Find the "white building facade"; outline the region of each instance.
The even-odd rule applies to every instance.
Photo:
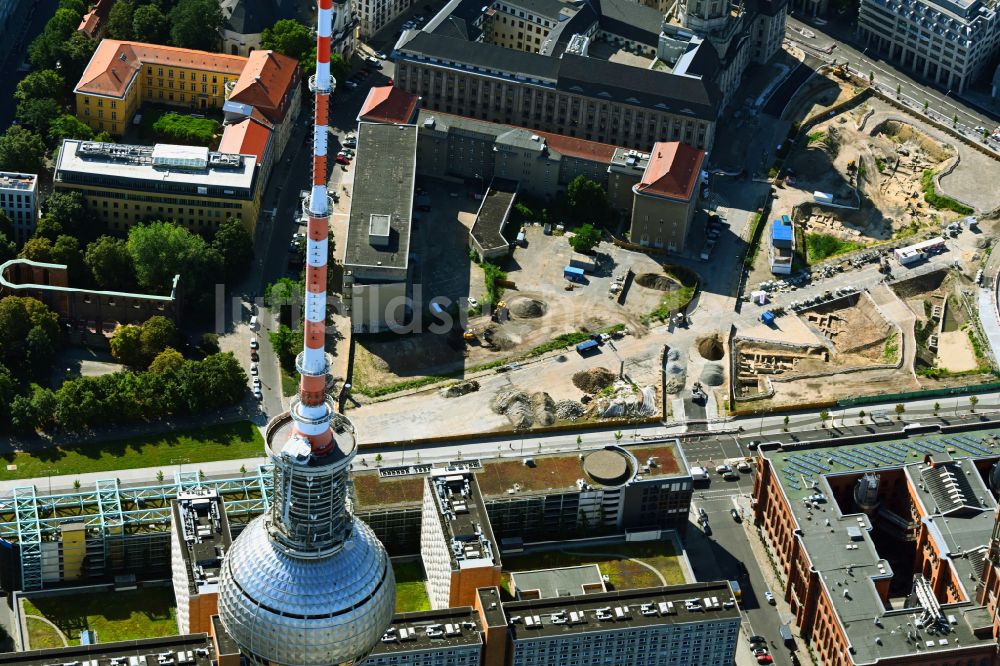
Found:
[[[10,219],[14,228],[14,238],[7,239],[20,244],[26,241],[34,232],[38,217],[37,197],[38,191],[37,175],[31,174],[5,172],[0,172],[0,207]]]

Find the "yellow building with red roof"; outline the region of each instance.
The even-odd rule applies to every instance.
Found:
[[[195,110],[222,109],[230,99],[247,112],[239,114],[249,117],[251,109],[258,109],[272,124],[281,125],[290,109],[296,116],[300,71],[296,60],[271,51],[255,51],[249,58],[138,42],[105,39],[100,43],[74,90],[78,118],[97,131],[106,131],[120,137],[143,103],[153,103]]]

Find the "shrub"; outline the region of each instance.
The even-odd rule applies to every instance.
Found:
[[[201,118],[170,112],[160,116],[152,125],[153,132],[162,138],[180,143],[200,145],[210,145],[221,126],[217,121],[206,118]]]
[[[947,210],[952,211],[961,215],[971,215],[974,210],[950,197],[939,194],[936,190],[934,183],[934,173],[930,170],[925,170],[921,178],[921,188],[926,202],[932,207],[939,210]]]

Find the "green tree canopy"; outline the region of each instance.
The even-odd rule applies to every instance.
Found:
[[[27,74],[17,85],[14,94],[15,100],[19,103],[34,99],[49,98],[57,100],[63,97],[66,83],[64,78],[57,71],[50,69],[44,69]]]
[[[102,236],[87,246],[84,257],[85,263],[98,287],[102,289],[113,289],[127,291],[134,288],[136,280],[132,257],[129,252],[127,242],[123,239],[114,238],[109,236]]]
[[[6,132],[0,136],[0,170],[38,174],[44,170],[46,149],[41,137],[34,131],[17,125],[8,128]]]
[[[601,239],[601,232],[590,224],[585,224],[576,229],[575,234],[569,241],[570,245],[578,252],[585,253],[589,252],[598,245]]]
[[[54,242],[59,236],[63,234],[63,229],[61,224],[51,217],[47,215],[43,215],[39,220],[34,231],[33,237],[38,238],[44,238]]]
[[[47,98],[38,98],[26,100],[17,104],[15,116],[19,123],[34,130],[41,135],[47,135],[52,121],[56,119],[62,112],[60,105],[55,99]]]
[[[54,190],[45,201],[43,208],[44,215],[59,223],[66,234],[78,237],[88,237],[93,233],[92,216],[87,209],[83,195],[76,191],[63,192]]]
[[[142,351],[141,334],[141,327],[134,325],[127,325],[118,327],[110,341],[110,348],[112,356],[120,362],[131,367],[142,367],[149,363]]]
[[[27,241],[21,249],[19,255],[21,258],[44,263],[53,263],[52,253],[53,243],[49,238],[42,236],[34,236]]]
[[[59,146],[64,139],[75,139],[88,140],[93,138],[93,130],[87,125],[71,114],[62,114],[52,120],[49,124],[48,136],[52,145]]]
[[[0,233],[9,238],[14,238],[15,232],[13,224],[11,220],[4,210],[0,208]]]
[[[105,29],[104,36],[109,39],[128,40],[136,39],[133,31],[134,15],[136,9],[134,0],[117,0],[112,6],[105,24]]]
[[[11,429],[15,432],[26,434],[35,432],[38,426],[38,416],[29,397],[24,395],[16,395],[11,402],[9,418]]]
[[[63,7],[57,10],[54,15],[47,23],[41,34],[34,39],[28,50],[30,62],[38,69],[54,69],[61,58],[65,44],[76,31],[83,15],[72,8]]]
[[[35,381],[47,382],[56,351],[53,342],[43,328],[39,326],[33,326],[26,337],[26,364],[29,377]]]
[[[184,359],[182,354],[172,347],[167,347],[154,358],[149,367],[149,371],[157,374],[170,373],[176,373],[184,364]]]
[[[212,51],[218,47],[220,30],[223,22],[223,16],[218,0],[179,0],[171,11],[169,16],[172,24],[170,34],[174,45],[185,48],[198,49]]]
[[[189,292],[193,292],[205,277],[203,271],[212,269],[208,265],[217,260],[216,270],[221,267],[221,258],[209,247],[203,238],[171,222],[155,222],[148,224],[135,226],[130,230],[127,246],[133,261],[138,282],[141,287],[154,293],[160,293],[169,289],[174,275],[181,274],[187,285]],[[213,273],[207,275],[209,281]]]
[[[10,419],[9,417],[11,404],[18,392],[17,382],[10,370],[4,365],[0,364],[0,429],[9,425]]]
[[[253,259],[253,238],[240,219],[232,218],[221,224],[216,232],[211,246],[223,257],[225,278],[227,283],[231,283],[243,276],[250,266]]]
[[[142,324],[140,339],[143,353],[151,360],[167,348],[175,345],[178,337],[178,332],[172,320],[162,316],[153,316]]]
[[[146,4],[136,8],[133,15],[132,31],[135,39],[142,42],[162,44],[167,42],[170,32],[169,20],[155,4]]]
[[[15,242],[8,239],[7,235],[1,232],[0,233],[0,264],[14,258],[17,256],[17,246]]]
[[[567,200],[571,213],[576,219],[585,220],[603,221],[609,209],[608,201],[606,192],[600,184],[579,174],[567,186]]]
[[[78,13],[82,16],[87,10],[87,7],[83,0],[60,0],[59,4],[59,8],[66,8]]]
[[[261,48],[272,50],[287,56],[297,59],[302,63],[312,55],[312,60],[315,60],[315,38],[311,35],[308,27],[297,20],[291,19],[278,20],[271,28],[265,28],[261,36]]]
[[[67,81],[78,82],[96,48],[98,42],[81,32],[74,32],[60,47],[60,71]]]
[[[53,244],[51,254],[53,262],[66,265],[68,270],[70,285],[85,286],[89,283],[89,275],[87,271],[83,253],[78,238],[64,234],[59,236]]]
[[[59,340],[58,315],[40,301],[29,297],[8,296],[0,299],[0,363],[15,371],[25,370],[26,343],[29,332],[37,327],[47,336],[54,348]]]

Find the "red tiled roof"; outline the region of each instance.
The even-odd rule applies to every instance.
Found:
[[[535,131],[533,132],[545,139],[547,145],[550,149],[563,155],[594,161],[611,162],[617,147],[613,145],[547,132]]]
[[[81,22],[77,30],[84,33],[89,37],[94,38],[100,31],[102,25],[109,13],[116,0],[98,0],[90,11],[83,15]]]
[[[280,122],[288,110],[282,106],[290,87],[298,84],[298,61],[294,59],[270,50],[258,50],[251,53],[229,97],[231,101],[250,105],[260,110],[273,122]]]
[[[269,126],[251,118],[247,118],[237,123],[227,125],[223,132],[218,151],[224,153],[235,153],[245,155],[255,155],[259,166],[263,161],[269,140],[272,133]]]
[[[406,124],[410,122],[416,110],[419,100],[418,96],[404,91],[392,85],[385,85],[371,88],[358,115],[359,121],[395,124]]]
[[[689,200],[699,179],[705,153],[689,145],[676,142],[655,142],[641,181],[635,186],[636,192],[678,199]]]
[[[180,67],[237,75],[241,73],[247,63],[247,58],[145,43],[105,39],[100,42],[76,87],[75,92],[121,97],[125,95],[131,82],[142,66],[151,64]]]

